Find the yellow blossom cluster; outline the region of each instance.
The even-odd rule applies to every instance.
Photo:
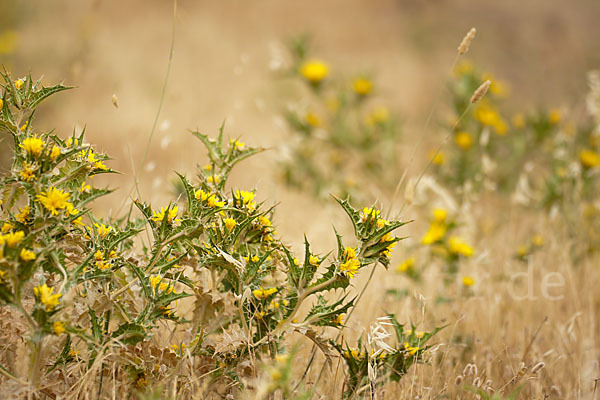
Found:
[[[45,284],[33,288],[34,293],[37,299],[45,306],[47,311],[51,311],[59,304],[59,300],[62,296],[62,293],[53,294],[54,288],[49,287]]]
[[[265,299],[273,295],[278,292],[278,288],[272,288],[264,289],[261,287],[258,289],[256,289],[252,292],[254,296],[258,299]]]
[[[156,222],[162,222],[165,218],[165,213],[167,213],[166,220],[168,224],[174,224],[172,223],[178,224],[182,219],[177,218],[178,206],[175,205],[166,211],[168,207],[164,207],[158,212],[154,212],[151,219]]]
[[[360,261],[357,256],[356,249],[350,247],[346,247],[343,252],[342,259],[340,262],[340,271],[345,275],[352,279],[357,272],[361,265]]]
[[[308,81],[313,84],[319,84],[328,76],[329,72],[329,68],[327,64],[321,61],[317,60],[311,60],[306,62],[301,66],[300,71],[301,75]]]

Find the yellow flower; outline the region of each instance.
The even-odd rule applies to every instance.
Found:
[[[380,211],[374,208],[366,207],[362,209],[362,212],[361,219],[363,223],[368,221],[371,220],[376,220],[379,215],[380,215]]]
[[[544,238],[540,235],[538,234],[536,234],[532,236],[532,242],[535,246],[539,247],[543,246],[544,242]]]
[[[314,266],[318,266],[320,261],[318,257],[311,255],[309,258],[309,264]]]
[[[150,285],[154,290],[159,285],[162,280],[162,276],[160,275],[156,275],[150,279]]]
[[[20,258],[25,262],[31,261],[36,259],[36,255],[34,252],[27,249],[23,248],[20,253]]]
[[[463,286],[468,287],[470,287],[474,285],[475,283],[475,279],[469,276],[466,276],[462,278],[462,280]]]
[[[79,142],[79,140],[77,139],[73,139],[73,137],[69,137],[66,142],[66,146],[69,147],[69,148],[78,146]]]
[[[347,261],[340,264],[340,271],[343,273],[351,279],[352,279],[357,272],[361,265],[359,260],[356,258],[349,258]]]
[[[18,245],[23,239],[25,235],[23,231],[19,231],[15,232],[11,232],[6,234],[0,235],[0,244],[5,244],[9,247],[14,247]]]
[[[278,289],[274,288],[265,289],[261,288],[253,290],[253,295],[258,299],[265,299],[276,293],[277,293]]]
[[[42,194],[36,196],[38,200],[53,215],[58,215],[58,211],[66,208],[69,203],[68,200],[71,194],[66,193],[61,190],[54,187],[50,187],[47,192],[42,192]]]
[[[312,112],[307,112],[305,116],[305,122],[309,125],[313,127],[317,127],[321,126],[321,120],[319,116],[316,113]]]
[[[367,125],[374,126],[379,124],[383,124],[390,120],[390,113],[388,109],[384,106],[380,106],[375,109],[369,114],[365,117],[365,122]]]
[[[114,231],[114,229],[112,226],[108,226],[108,227],[103,224],[98,225],[100,224],[95,223],[94,226],[96,227],[96,231],[98,236],[103,239],[110,233]]]
[[[415,259],[416,258],[412,257],[410,258],[409,258],[402,263],[396,268],[397,272],[405,272],[409,271],[413,269],[415,264]]]
[[[14,226],[13,224],[9,222],[5,222],[2,227],[1,231],[4,233],[11,231],[13,228],[14,230]]]
[[[15,88],[19,90],[22,89],[22,88],[24,84],[24,79],[22,78],[15,80],[14,83]]]
[[[598,153],[592,150],[586,149],[580,151],[579,156],[580,162],[584,168],[592,168],[596,167],[600,165],[600,157]]]
[[[54,145],[51,151],[50,156],[51,160],[54,161],[60,156],[61,152],[60,148],[58,146]]]
[[[369,94],[372,90],[372,82],[368,79],[363,77],[359,77],[355,79],[354,79],[352,83],[352,87],[355,93],[356,93],[361,96],[365,96]]]
[[[481,124],[493,127],[498,135],[505,135],[508,127],[496,109],[485,103],[481,103],[474,111],[474,116]]]
[[[230,139],[229,145],[234,149],[240,150],[243,150],[245,143],[243,142],[237,141],[239,140]]]
[[[419,349],[419,347],[417,346],[409,346],[411,345],[407,342],[405,342],[404,346],[409,355],[414,355]]]
[[[41,139],[36,137],[29,137],[24,139],[22,143],[18,146],[25,150],[25,152],[34,157],[39,157],[46,143]]]
[[[95,264],[97,268],[103,271],[110,269],[112,267],[112,263],[104,261],[105,260],[100,260],[95,262]]]
[[[433,210],[433,218],[434,222],[439,223],[444,223],[446,220],[448,214],[446,210],[441,208],[437,208]]]
[[[462,255],[466,257],[471,257],[474,253],[474,249],[463,241],[461,238],[455,237],[450,237],[448,241],[448,247],[450,252],[457,255]]]
[[[422,243],[427,245],[435,243],[443,239],[447,231],[446,224],[434,222],[430,225],[429,229],[423,238]]]
[[[53,330],[56,335],[60,335],[65,332],[65,324],[64,322],[56,321],[53,324]]]
[[[169,209],[167,216],[167,223],[170,224],[174,222],[177,223],[181,221],[181,219],[176,218],[178,211],[178,205],[177,207],[176,205]],[[153,221],[158,222],[162,222],[165,217],[165,213],[167,209],[167,207],[163,207],[159,212],[154,212],[153,216],[151,218]]]
[[[552,109],[549,114],[549,119],[550,123],[555,125],[558,124],[561,120],[561,114],[560,110],[556,109]]]
[[[47,311],[51,311],[53,308],[59,304],[59,300],[63,295],[59,293],[55,294],[52,294],[54,289],[49,287],[45,284],[37,286],[33,290],[35,295],[46,308]]]
[[[223,220],[227,231],[231,231],[236,226],[237,222],[232,218],[227,218]]]
[[[381,238],[380,243],[389,242],[393,242],[385,248],[385,250],[381,253],[385,256],[390,257],[393,249],[396,246],[395,237],[392,236],[391,233],[387,233]]]
[[[36,179],[35,172],[38,168],[34,165],[36,164],[26,163],[23,168],[24,169],[19,172],[20,177],[26,182],[31,182]]]
[[[324,80],[328,76],[329,72],[329,68],[327,64],[321,61],[317,60],[312,60],[303,64],[300,70],[301,75],[307,80],[313,84],[317,84]]]
[[[517,248],[517,255],[522,258],[526,256],[529,252],[529,250],[528,246],[524,245],[519,245]]]
[[[19,209],[19,213],[15,214],[15,219],[19,222],[23,224],[25,224],[30,215],[31,208],[28,206],[26,206]]]
[[[457,76],[460,76],[469,74],[473,72],[474,68],[473,64],[469,61],[467,60],[463,60],[455,67],[454,72]]]
[[[435,152],[437,151],[432,151],[430,152],[430,156],[431,162],[435,165],[442,165],[444,162],[444,156],[442,152],[441,151]]]
[[[77,190],[81,193],[87,193],[91,190],[91,186],[85,183],[85,180],[81,185],[79,189]]]
[[[467,150],[472,146],[473,142],[473,140],[471,134],[463,131],[464,132],[460,132],[455,135],[455,143],[462,149],[466,151]]]
[[[334,323],[339,325],[343,325],[343,322],[344,314],[338,314],[334,320]]]
[[[252,212],[256,209],[256,204],[253,200],[256,195],[252,192],[241,190],[236,190],[234,193],[234,202],[235,206],[240,207],[247,206],[248,210]]]
[[[215,176],[210,176],[207,178],[207,182],[210,183],[218,184],[220,181],[220,177],[217,175],[213,175]]]

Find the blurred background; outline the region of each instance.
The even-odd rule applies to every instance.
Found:
[[[163,104],[145,166],[140,165],[157,112],[166,75],[173,32],[173,2],[164,0],[127,1],[91,0],[42,2],[3,0],[0,7],[0,62],[15,76],[43,76],[47,85],[59,81],[77,88],[43,105],[37,125],[55,129],[63,137],[86,126],[88,141],[115,158],[109,165],[123,174],[104,183],[120,189],[97,206],[107,213],[114,212],[130,195],[134,175],[139,176],[143,197],[153,202],[166,202],[173,195],[169,183],[175,170],[193,174],[196,166],[207,160],[200,142],[190,139],[189,128],[215,134],[225,119],[228,135],[271,149],[251,160],[233,176],[235,185],[258,188],[261,196],[276,196],[282,203],[278,211],[285,216],[279,228],[296,236],[311,229],[295,211],[300,207],[326,219],[331,210],[299,192],[289,192],[275,182],[273,171],[279,148],[290,138],[283,118],[278,71],[286,64],[286,44],[290,37],[303,33],[311,35],[314,55],[329,62],[334,72],[349,75],[363,70],[373,74],[377,94],[402,114],[405,138],[407,142],[430,133],[422,131],[427,114],[444,86],[456,54],[456,46],[471,27],[477,27],[477,36],[470,49],[469,59],[510,85],[514,110],[539,106],[576,108],[583,105],[586,89],[585,72],[600,65],[599,23],[600,2],[594,0],[562,1],[518,1],[484,2],[476,0],[367,0],[282,2],[277,0],[254,1],[252,6],[240,1],[178,1],[175,22],[174,52]],[[113,94],[118,100],[118,109],[113,105]]]

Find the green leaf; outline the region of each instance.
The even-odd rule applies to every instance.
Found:
[[[113,338],[117,339],[126,344],[133,345],[140,342],[144,340],[146,336],[145,328],[141,325],[136,323],[124,323],[117,328],[111,335]]]
[[[48,97],[54,94],[66,90],[74,88],[72,87],[65,86],[60,84],[48,87],[43,87],[39,90],[35,90],[29,95],[25,106],[33,109],[42,101]]]

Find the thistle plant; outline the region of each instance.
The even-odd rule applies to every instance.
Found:
[[[12,171],[2,178],[0,257],[0,307],[12,307],[28,323],[29,369],[25,375],[13,365],[2,365],[0,371],[6,378],[27,386],[32,392],[61,393],[49,383],[63,380],[72,396],[82,393],[90,382],[95,382],[100,397],[108,386],[123,382],[126,392],[153,390],[161,382],[174,382],[175,395],[186,397],[196,390],[197,372],[202,376],[204,395],[226,386],[230,394],[243,388],[248,377],[256,376],[257,359],[276,359],[287,353],[285,337],[291,332],[299,332],[312,341],[328,327],[342,329],[344,316],[357,304],[351,293],[352,280],[364,270],[380,264],[387,268],[393,247],[401,240],[392,233],[406,222],[382,219],[380,210],[371,207],[355,210],[347,200],[336,199],[351,221],[356,236],[349,242],[335,231],[337,246],[331,253],[319,254],[305,237],[303,254],[298,257],[277,233],[273,221],[274,208],[257,201],[255,190],[228,187],[229,172],[241,161],[261,151],[235,139],[225,140],[222,126],[215,140],[200,132],[192,132],[206,147],[210,162],[199,170],[195,180],[178,174],[184,196],[167,204],[153,205],[136,198],[126,215],[99,220],[89,207],[93,200],[111,192],[94,186],[94,175],[115,173],[109,166],[109,157],[85,142],[84,131],[63,139],[55,131],[45,132],[34,129],[34,113],[40,102],[52,94],[69,88],[62,85],[44,87],[30,77],[14,80],[4,72],[0,126],[15,139]],[[392,378],[405,372],[410,363],[399,367],[396,360],[390,364]],[[159,340],[167,331],[170,343]],[[416,361],[421,349],[409,355]]]
[[[312,56],[308,39],[304,36],[292,40],[290,46],[292,61],[287,75],[307,100],[296,99],[284,114],[293,135],[286,148],[287,157],[280,162],[280,174],[287,185],[301,189],[309,189],[316,197],[326,198],[329,192],[343,198],[349,195],[367,202],[374,199],[365,198],[365,187],[372,186],[377,190],[382,190],[385,185],[394,185],[396,177],[394,172],[400,161],[396,148],[400,137],[399,118],[377,99],[377,93],[372,76],[367,73],[358,73],[351,79],[341,79],[327,63]]]

